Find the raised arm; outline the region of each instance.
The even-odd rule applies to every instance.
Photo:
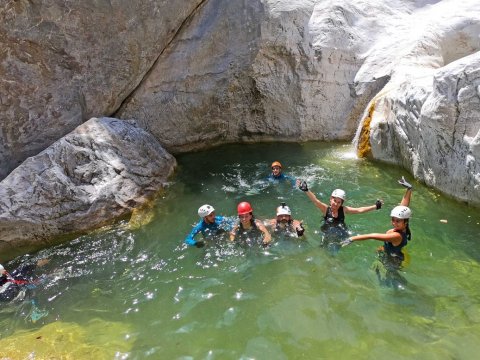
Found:
[[[400,205],[408,207],[410,203],[412,192],[412,185],[406,181],[404,177],[402,176],[403,177],[399,180],[398,181],[399,184],[406,188],[406,191],[404,195],[400,204]]]
[[[328,207],[328,205],[319,200],[308,188],[308,187],[305,181],[298,180],[296,181],[297,187],[301,190],[305,192],[305,193],[315,206],[321,210],[324,215],[325,215]]]

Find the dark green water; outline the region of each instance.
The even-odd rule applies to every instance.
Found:
[[[356,159],[349,144],[301,144],[232,145],[178,157],[179,168],[163,198],[155,205],[152,222],[133,231],[124,225],[76,239],[70,243],[35,254],[34,258],[48,257],[52,260],[40,272],[48,278],[35,290],[38,307],[49,312],[46,316],[32,323],[30,302],[3,305],[0,314],[0,348],[5,349],[20,345],[39,359],[48,354],[70,354],[72,359],[307,359],[474,359],[480,351],[480,275],[479,210],[455,202],[415,181],[411,206],[413,213],[411,224],[413,239],[408,245],[409,263],[401,274],[407,282],[402,290],[381,286],[370,267],[375,259],[375,250],[381,243],[373,240],[352,244],[333,256],[319,246],[321,214],[301,191],[283,185],[267,186],[263,180],[273,159],[281,161],[287,174],[307,179],[310,189],[326,203],[333,188],[342,188],[347,191],[347,206],[372,205],[378,197],[385,200],[384,209],[360,215],[347,215],[347,222],[352,233],[383,232],[390,228],[390,209],[398,204],[404,191],[395,181],[404,174],[411,181],[411,176],[399,168]],[[217,209],[217,214],[235,215],[236,204],[243,200],[251,201],[257,219],[273,218],[275,209],[283,200],[291,207],[295,218],[305,220],[306,240],[279,241],[268,250],[254,249],[247,251],[223,244],[206,249],[184,248],[184,237],[198,220],[196,212],[200,204],[209,203]],[[11,268],[28,260],[27,256],[8,264]]]

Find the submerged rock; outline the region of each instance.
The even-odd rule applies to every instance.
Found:
[[[69,134],[36,156],[29,158],[0,183],[0,252],[2,256],[19,254],[39,249],[46,246],[60,235],[76,234],[102,226],[130,213],[136,207],[144,203],[164,186],[169,175],[173,172],[176,162],[174,158],[162,148],[155,138],[137,126],[134,121],[123,121],[111,118],[92,118]]]

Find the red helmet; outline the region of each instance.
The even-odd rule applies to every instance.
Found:
[[[242,202],[238,204],[237,209],[238,215],[241,215],[253,212],[253,210],[250,204],[251,203],[246,202]]]

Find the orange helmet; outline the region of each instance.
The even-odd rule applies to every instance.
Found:
[[[253,212],[253,210],[250,204],[251,203],[246,202],[242,202],[238,204],[237,209],[238,215],[248,214],[249,213]]]
[[[282,168],[282,166],[280,162],[276,161],[274,161],[271,165],[272,169],[274,166],[277,166],[281,168]]]

